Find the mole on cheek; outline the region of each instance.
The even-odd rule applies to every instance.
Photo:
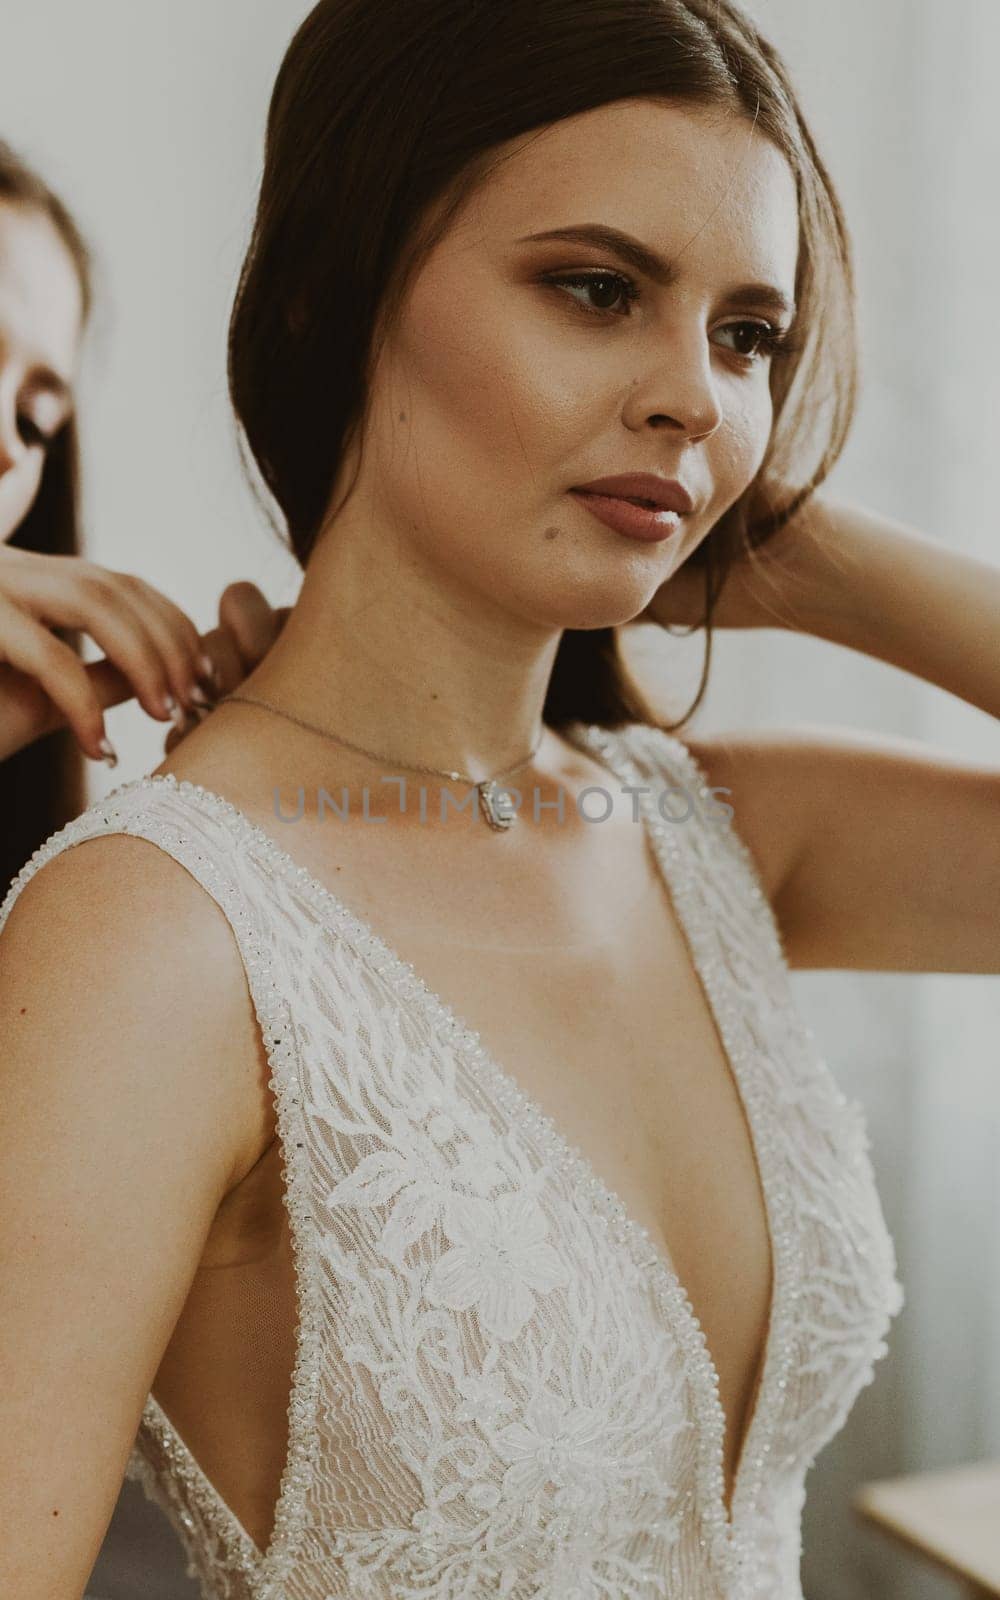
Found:
[[[399,413],[399,420],[401,423],[406,421],[406,414],[404,410]]]
[[[547,540],[552,540],[560,536],[561,530],[555,526],[550,526],[544,530],[543,537]]]

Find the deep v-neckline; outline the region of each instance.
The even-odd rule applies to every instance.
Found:
[[[480,1035],[373,928],[232,802],[206,787],[167,773],[134,780],[138,786],[159,785],[194,794],[218,810],[319,909],[329,912],[334,928],[389,982],[403,1001],[420,1005],[437,1035],[475,1060],[510,1113],[544,1135],[550,1149],[575,1176],[587,1201],[615,1225],[616,1236],[651,1280],[670,1328],[682,1347],[686,1370],[697,1396],[700,1512],[712,1536],[713,1558],[728,1564],[748,1557],[738,1536],[745,1499],[752,1501],[770,1442],[775,1410],[770,1393],[787,1343],[778,1336],[788,1264],[783,1249],[785,1230],[776,1225],[778,1175],[760,1155],[774,1146],[762,1121],[768,1114],[765,1098],[749,1092],[741,1071],[741,1052],[727,1026],[729,996],[717,991],[694,922],[676,825],[664,823],[650,805],[648,789],[637,798],[645,833],[721,1043],[750,1132],[751,1153],[763,1199],[771,1269],[768,1325],[738,1449],[730,1505],[725,1503],[725,1445],[727,1420],[720,1401],[718,1370],[697,1314],[667,1250],[632,1216],[624,1201],[599,1175],[590,1158],[571,1141],[484,1044]],[[578,722],[562,730],[565,736],[596,758],[623,784],[642,785],[642,777],[617,732]],[[743,842],[735,834],[733,841],[744,862],[754,871]]]

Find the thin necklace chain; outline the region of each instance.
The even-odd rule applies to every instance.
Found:
[[[410,770],[470,783],[478,787],[518,771],[532,759],[540,747],[545,731],[544,726],[534,747],[525,758],[517,764],[494,774],[490,778],[478,780],[468,775],[455,771],[447,771],[395,760],[395,758],[366,749],[258,698],[239,694],[230,694],[219,701],[219,705],[235,702],[256,705],[288,719],[300,726],[363,755],[387,764],[394,763]]]

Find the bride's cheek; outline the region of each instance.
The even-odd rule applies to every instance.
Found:
[[[716,486],[730,502],[738,497],[753,480],[759,469],[766,453],[772,430],[772,415],[769,397],[765,400],[746,404],[729,414],[717,440],[717,459],[715,465]]]

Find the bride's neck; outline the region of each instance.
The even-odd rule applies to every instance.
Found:
[[[274,646],[237,692],[261,698],[345,741],[398,760],[484,778],[522,760],[535,749],[543,732],[542,711],[559,635],[523,628],[485,603],[481,613],[436,591],[432,595],[394,577],[368,586],[362,595],[348,574],[322,571],[311,562],[300,596]]]

